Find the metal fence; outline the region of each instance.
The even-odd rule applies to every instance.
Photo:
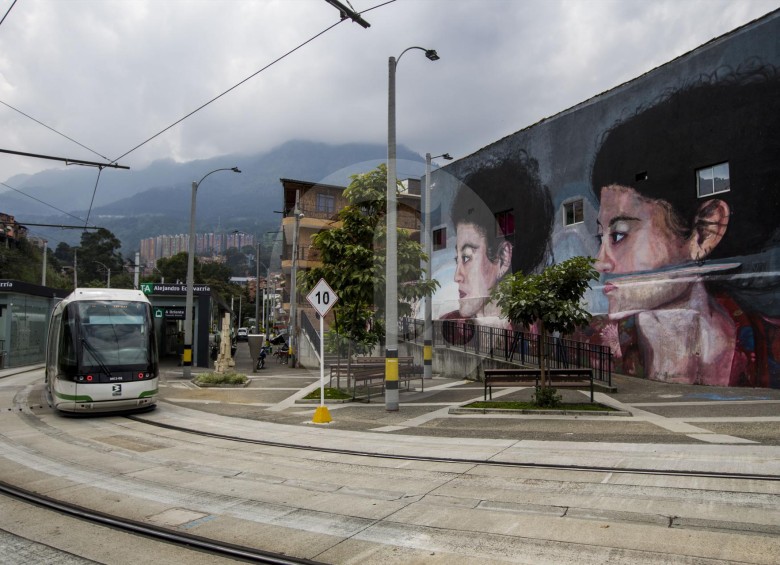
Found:
[[[553,336],[543,336],[533,333],[479,325],[469,320],[433,320],[432,337],[433,345],[452,347],[483,356],[533,366],[540,366],[540,351],[544,351],[548,367],[557,368],[591,368],[594,372],[594,379],[611,387],[612,353],[610,347]],[[423,344],[424,321],[404,317],[400,322],[401,335],[408,341]]]

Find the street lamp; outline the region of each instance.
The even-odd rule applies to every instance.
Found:
[[[429,60],[435,61],[440,58],[435,50],[415,46],[405,49],[397,58],[389,57],[388,132],[388,156],[386,197],[387,201],[386,268],[385,330],[386,334],[385,371],[385,402],[387,411],[399,411],[398,371],[398,304],[397,287],[398,283],[397,246],[397,189],[396,166],[396,136],[395,77],[397,65],[403,55],[410,50],[421,50]]]
[[[432,157],[430,153],[426,153],[426,172],[425,191],[423,201],[423,235],[425,239],[425,252],[427,256],[426,273],[426,280],[429,284],[432,279],[432,229],[430,216],[431,210],[431,165],[432,159],[441,158],[448,160],[454,159],[447,153]],[[432,379],[432,296],[426,296],[425,300],[424,322],[423,379]]]
[[[106,270],[107,274],[107,287],[105,288],[110,288],[110,282],[111,270],[104,264],[98,261],[94,261],[92,262],[101,266]]]
[[[195,234],[194,227],[195,223],[196,201],[197,190],[201,183],[210,175],[216,172],[223,171],[231,171],[237,173],[242,173],[236,166],[231,168],[222,168],[211,171],[205,175],[197,182],[192,183],[188,258],[186,288],[186,293],[184,331],[185,329],[183,352],[182,356],[183,374],[185,378],[191,378],[192,356],[193,326],[192,314],[193,302],[194,268],[195,242]]]

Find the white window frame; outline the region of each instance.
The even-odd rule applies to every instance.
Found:
[[[698,198],[706,198],[716,194],[729,192],[731,187],[729,163],[726,161],[709,166],[700,168],[696,170],[696,185]],[[726,179],[725,188],[721,188],[716,190],[715,183],[716,174],[725,172],[726,176],[718,178]]]
[[[584,210],[584,198],[579,198],[568,202],[564,202],[562,207],[563,221],[563,226],[570,226],[579,224],[584,223],[585,219]],[[570,206],[572,208],[575,221],[571,222],[568,222],[568,209]],[[581,214],[581,218],[578,222],[576,219],[577,215],[575,205],[579,204]]]

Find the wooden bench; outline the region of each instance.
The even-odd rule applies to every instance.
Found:
[[[514,386],[533,385],[537,387],[540,385],[541,373],[541,368],[514,368],[510,369],[484,369],[484,399],[488,401],[488,395],[492,401],[492,386]],[[581,368],[551,368],[545,370],[545,382],[556,388],[579,388],[590,387],[590,401],[594,402],[593,370]]]
[[[384,390],[386,365],[384,358],[375,358],[359,357],[348,366],[346,363],[331,365],[330,374],[331,386],[334,376],[337,380],[337,387],[340,383],[341,376],[347,377],[347,388],[351,384],[353,400],[357,397],[357,386],[362,385],[365,389],[367,399],[370,403],[371,392],[370,388],[373,383],[380,382]],[[419,378],[421,382],[421,391],[424,391],[424,372],[422,366],[414,364],[412,357],[399,358],[399,384],[406,382],[406,389],[409,390],[411,380]]]

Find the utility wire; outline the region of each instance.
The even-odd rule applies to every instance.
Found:
[[[84,226],[84,231],[86,231],[91,213],[97,189],[99,184],[100,178],[103,168],[104,167],[98,167],[98,173],[93,191],[92,199],[91,200]]]
[[[0,22],[0,26],[3,23],[13,7],[16,4],[17,0],[14,0],[11,5],[8,9]]]
[[[1,100],[0,103],[26,117],[42,126],[89,151],[101,157],[109,162],[109,158],[90,148],[84,145],[72,138],[60,132],[37,119]]]
[[[225,95],[234,90],[256,76],[274,65],[342,23],[345,20],[340,20],[321,31],[276,59],[220,94],[208,101],[157,133],[110,162],[114,163],[125,157],[169,130]]]
[[[8,188],[42,204],[69,216],[79,221],[85,221],[84,219],[69,213],[56,207],[41,200],[22,191],[11,186],[3,182],[0,182],[0,185],[4,186]]]

